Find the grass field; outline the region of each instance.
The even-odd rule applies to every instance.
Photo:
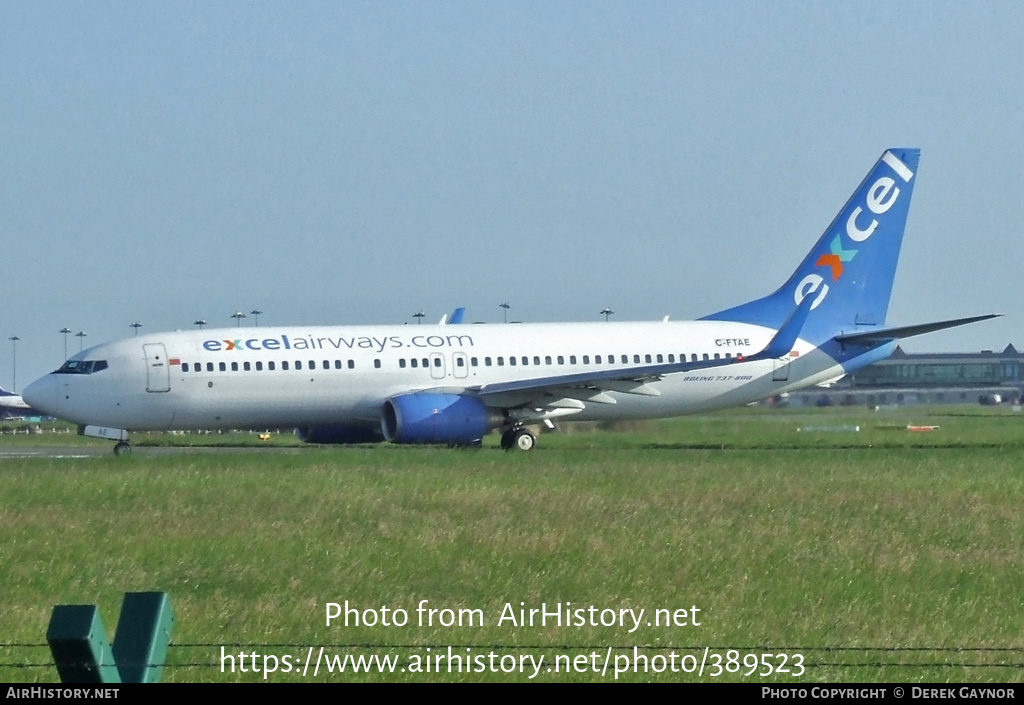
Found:
[[[853,409],[791,411],[754,409],[636,425],[629,429],[545,434],[532,454],[502,453],[494,436],[479,450],[395,447],[294,447],[290,436],[274,437],[261,452],[149,451],[142,443],[212,443],[211,437],[141,437],[133,457],[0,459],[0,681],[55,681],[44,636],[53,604],[98,603],[111,636],[124,591],[168,591],[177,621],[163,681],[263,680],[263,673],[221,672],[221,651],[278,657],[273,681],[528,680],[534,669],[517,672],[520,656],[546,659],[535,681],[612,681],[615,658],[644,654],[649,672],[620,674],[619,680],[805,682],[818,681],[1022,681],[1024,649],[1020,578],[1024,564],[1024,417],[1001,408],[911,407],[881,412]],[[507,602],[515,610],[568,603],[575,609],[645,610],[639,627],[584,625],[498,623]],[[447,652],[465,656],[515,656],[516,673],[472,673],[401,672],[425,656]],[[399,656],[396,673],[300,673],[308,654],[315,660],[322,645],[326,656]],[[346,603],[361,610],[407,610],[406,626],[325,625],[326,603]],[[785,653],[791,668],[802,657],[804,674],[745,675],[744,656]],[[422,600],[433,609],[479,610],[475,624],[419,626],[416,609]],[[92,444],[87,438],[43,436],[0,436],[0,449],[28,444]],[[679,665],[698,663],[709,648],[704,674],[650,670],[677,655]],[[652,625],[658,610],[688,609],[685,626]],[[908,433],[907,424],[940,426],[931,433]],[[584,656],[586,672],[560,668]],[[731,670],[712,675],[714,654]],[[609,655],[613,664],[605,674],[592,672]]]

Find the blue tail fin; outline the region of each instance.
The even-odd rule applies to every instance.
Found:
[[[753,323],[779,329],[805,297],[814,297],[802,336],[823,340],[838,334],[874,329],[884,325],[920,155],[918,149],[890,149],[883,154],[821,237],[786,283],[771,295],[707,316],[703,319]]]

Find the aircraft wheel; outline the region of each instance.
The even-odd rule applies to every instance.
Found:
[[[114,454],[117,456],[126,455],[130,455],[132,451],[132,448],[129,443],[125,442],[120,442],[115,445],[114,450]]]
[[[532,433],[525,429],[520,429],[513,434],[513,447],[518,450],[523,451],[528,451],[533,449],[536,442],[536,438]]]

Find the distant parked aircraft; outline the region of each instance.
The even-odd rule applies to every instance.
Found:
[[[39,416],[44,415],[27,405],[22,396],[5,390],[0,386],[0,418],[12,417]]]

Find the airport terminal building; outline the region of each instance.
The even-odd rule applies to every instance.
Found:
[[[794,393],[789,397],[792,405],[876,405],[933,403],[1019,403],[1024,393],[1024,355],[1011,344],[1000,352],[985,350],[975,353],[943,353],[907,354],[898,346],[891,357],[850,374],[829,388],[813,388]]]

